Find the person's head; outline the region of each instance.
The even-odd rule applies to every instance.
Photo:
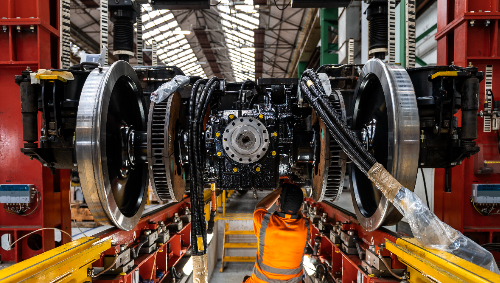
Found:
[[[279,198],[277,202],[280,211],[286,214],[297,214],[297,213],[301,207],[303,199],[303,192],[301,188],[297,185],[288,183],[284,183],[282,186],[282,190]]]

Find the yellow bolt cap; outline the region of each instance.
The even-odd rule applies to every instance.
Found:
[[[272,151],[272,155],[275,156],[276,155],[276,151]]]
[[[238,168],[234,167],[233,170],[233,172],[237,172],[238,170]]]
[[[232,115],[231,113],[229,116],[230,119],[233,119],[234,117],[233,113]]]
[[[217,139],[219,136],[220,138],[220,133],[218,131],[216,134]]]
[[[222,155],[221,152],[217,152],[217,156],[221,157],[220,156]]]
[[[256,170],[258,172],[260,172],[261,168],[260,167],[256,167],[255,171]]]
[[[277,136],[277,132],[273,132],[272,134],[275,138]]]
[[[123,276],[127,275],[125,272],[121,272],[119,275]]]
[[[263,114],[260,114],[258,117],[261,119],[265,118],[264,117]]]

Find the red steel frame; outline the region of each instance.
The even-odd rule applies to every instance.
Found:
[[[32,161],[19,150],[23,147],[22,134],[22,118],[20,110],[20,87],[14,83],[14,76],[19,74],[28,67],[35,71],[41,68],[47,69],[59,67],[60,9],[60,0],[1,0],[0,5],[0,83],[4,93],[0,107],[0,184],[34,184],[41,196],[41,202],[37,210],[34,214],[25,217],[9,214],[0,206],[0,235],[8,233],[13,241],[28,233],[40,228],[59,228],[71,234],[71,223],[69,197],[70,175],[69,170],[57,170],[53,176],[49,169],[44,167],[37,161]],[[18,262],[54,248],[56,244],[53,230],[43,230],[36,233],[42,236],[42,243],[36,243],[40,249],[34,250],[28,246],[28,240],[32,241],[34,238],[27,237],[18,242],[12,250],[7,251],[0,248],[0,260]],[[62,234],[62,244],[70,241],[69,237]]]
[[[438,0],[438,12],[437,33],[435,37],[437,41],[437,65],[450,65],[453,61],[456,66],[467,66],[471,64],[481,71],[485,71],[487,65],[493,65],[493,84],[492,89],[496,101],[500,100],[500,92],[495,91],[500,89],[500,60],[498,47],[499,43],[500,5],[499,0]],[[498,151],[498,139],[495,132],[483,133],[483,119],[478,117],[478,135],[477,142],[482,152],[468,159],[464,160],[462,165],[454,167],[450,171],[448,179],[451,192],[445,192],[445,169],[435,169],[435,178],[434,193],[435,199],[434,212],[441,219],[456,229],[461,231],[467,236],[481,244],[492,242],[500,242],[500,215],[481,216],[471,205],[470,198],[473,183],[500,183],[500,174],[474,174],[474,159],[481,160],[483,153],[490,160],[500,160],[500,155]],[[479,110],[484,110],[483,104],[485,97],[485,81],[480,83],[479,100]],[[499,261],[500,255],[494,253]],[[486,20],[491,21],[487,27]],[[460,123],[460,115],[456,115]],[[472,26],[470,21],[474,21]]]
[[[346,255],[338,246],[334,245],[328,237],[319,233],[318,229],[315,225],[311,225],[312,235],[309,243],[311,247],[314,247],[314,238],[319,235],[321,239],[318,258],[324,263],[328,262],[328,266],[332,266],[331,275],[337,279],[342,279],[342,282],[357,282],[357,277],[358,271],[363,275],[362,283],[369,283],[400,282],[393,277],[375,277],[369,275],[361,267],[361,261],[358,255]],[[359,223],[355,216],[347,214],[324,202],[318,203],[313,202],[312,199],[308,199],[308,203],[314,207],[316,205],[318,216],[324,213],[328,213],[328,223],[333,224],[337,221],[342,222],[342,230],[355,230],[360,240],[360,245],[364,250],[369,248],[370,245],[374,245],[376,251],[380,251],[382,256],[390,256],[392,259],[392,269],[406,269],[406,265],[400,262],[397,257],[386,249],[380,250],[380,245],[385,244],[386,239],[395,242],[397,238],[392,234],[381,229],[371,232],[367,232]]]
[[[175,266],[186,252],[191,245],[190,240],[191,224],[189,223],[178,233],[172,234],[167,244],[161,246],[153,254],[144,254],[134,261],[136,266],[134,270],[138,269],[141,276],[144,280],[154,280],[154,282],[162,282],[169,277],[171,267]],[[113,247],[101,255],[101,259],[97,261],[92,265],[95,267],[103,267],[103,257],[106,255],[112,255],[115,253],[114,248],[119,249],[119,245],[128,245],[138,243],[142,230],[157,229],[157,225],[158,221],[164,221],[167,225],[172,222],[175,213],[182,214],[186,207],[190,208],[189,198],[188,198],[165,209],[148,216],[142,218],[132,231],[123,231],[118,229],[114,229],[99,236],[102,239],[109,237],[112,238]],[[133,272],[128,272],[127,275],[117,275],[114,279],[98,280],[92,280],[96,283],[119,283],[132,282]],[[164,276],[160,280],[156,278],[156,270],[163,272]],[[171,249],[167,253],[167,246]],[[153,279],[150,275],[153,274]]]

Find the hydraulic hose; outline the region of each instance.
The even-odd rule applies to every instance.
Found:
[[[132,256],[133,259],[137,259],[139,254],[139,252],[142,247],[146,242],[146,240],[142,240],[144,241],[141,241],[138,245],[136,249],[135,249],[131,247],[130,249]]]
[[[313,98],[309,90],[303,81],[301,81],[300,84],[302,90],[306,98],[325,124],[329,130],[331,134],[346,153],[351,160],[366,174],[370,167],[362,157],[355,150],[351,145],[345,135],[341,132],[339,127],[335,126],[318,102],[317,99]]]
[[[254,84],[252,85],[256,86],[255,82],[254,82],[250,80],[246,80],[241,86],[240,91],[239,89],[238,102],[238,111],[241,111],[244,103],[243,95],[243,91],[246,85],[249,84]]]
[[[347,127],[346,122],[341,121],[336,113],[334,113],[332,109],[324,98],[326,95],[320,80],[314,72],[310,70],[306,70],[303,75],[300,84],[301,89],[305,95],[306,98],[326,125],[334,138],[341,146],[349,157],[365,175],[376,162],[375,158],[366,150],[355,135]]]
[[[192,231],[193,255],[202,255],[206,253],[206,227],[203,215],[204,207],[204,202],[203,189],[204,185],[203,176],[203,160],[201,148],[203,137],[203,120],[213,93],[215,89],[219,84],[219,79],[213,76],[205,85],[200,95],[197,90],[192,96],[190,102],[190,124],[191,128],[189,141],[191,186],[192,204],[193,214],[197,215],[196,222],[192,221]],[[198,247],[198,236],[201,236],[203,240],[203,248]]]
[[[198,93],[200,85],[206,81],[204,80],[197,80],[193,86],[191,96],[190,98],[189,111],[188,140],[188,154],[190,173],[190,182],[192,218],[191,235],[191,242],[193,246],[193,251],[198,251],[197,240],[196,236],[200,235],[201,231],[200,222],[200,214],[197,203],[198,203],[197,185],[196,166],[195,162],[192,162],[195,160],[194,143],[194,138],[193,134],[195,126],[195,110],[196,102],[198,98]]]
[[[434,214],[428,208],[417,195],[402,186],[381,164],[377,163],[375,159],[360,142],[356,142],[355,137],[342,120],[333,111],[329,110],[328,104],[323,98],[326,94],[317,77],[312,71],[306,71],[301,79],[300,86],[307,100],[325,124],[336,141],[356,165],[373,183],[383,194],[408,220],[414,236],[424,246],[430,246],[453,254],[463,259],[487,269],[495,273],[500,274],[493,255],[473,241],[444,223]]]

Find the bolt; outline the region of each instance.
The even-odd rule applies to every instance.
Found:
[[[221,157],[220,156],[222,155],[221,152],[217,152],[217,156]]]
[[[7,32],[8,30],[7,26],[3,26],[3,32]]]
[[[473,67],[472,62],[469,62],[468,68],[469,67]]]
[[[234,119],[234,115],[232,114],[230,114],[229,117],[229,119]]]
[[[233,172],[236,172],[234,173],[238,172],[238,168],[234,167],[233,170]]]
[[[216,134],[217,139],[219,136],[220,138],[220,133],[218,131]]]
[[[273,132],[272,134],[275,138],[277,136],[277,132]]]
[[[490,20],[486,20],[485,25],[486,26],[488,27],[490,24]]]
[[[33,34],[35,31],[35,29],[33,25],[30,25],[30,29]]]
[[[19,26],[17,26],[17,31],[20,32],[21,32],[21,27]]]
[[[474,27],[475,21],[476,20],[472,20],[469,22],[471,27]]]
[[[256,172],[260,172],[261,170],[261,168],[260,167],[256,167],[255,170]]]
[[[261,119],[265,118],[264,117],[263,114],[260,114],[258,117]]]

